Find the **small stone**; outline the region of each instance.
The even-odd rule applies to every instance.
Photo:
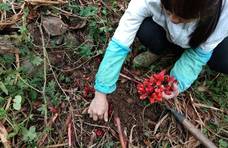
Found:
[[[46,16],[48,17],[43,17],[42,20],[42,24],[45,30],[48,34],[52,36],[56,36],[63,35],[68,29],[68,25],[63,22],[60,18],[51,16]]]

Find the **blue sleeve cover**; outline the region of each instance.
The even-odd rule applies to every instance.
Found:
[[[130,50],[130,48],[124,45],[114,38],[113,37],[111,41],[110,41],[105,53],[104,57],[99,67],[98,71],[96,75],[95,86],[95,90],[101,92],[105,94],[109,94],[116,90],[116,83],[119,77],[120,71],[125,60]]]
[[[180,93],[184,91],[190,87],[191,85],[197,78],[202,69],[202,68],[209,60],[212,54],[212,50],[211,52],[207,52],[204,50],[200,48],[193,49],[189,48],[191,49],[186,49],[186,50],[175,64],[170,73],[170,75],[174,76],[177,80],[179,84],[178,85],[179,91]]]

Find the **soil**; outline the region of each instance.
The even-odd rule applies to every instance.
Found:
[[[109,127],[115,131],[116,127],[114,124],[113,117],[116,113],[120,118],[122,127],[126,132],[129,137],[131,129],[135,124],[136,126],[133,133],[133,137],[137,137],[137,142],[142,141],[139,143],[144,143],[143,140],[144,140],[143,136],[138,135],[144,135],[145,129],[149,127],[152,132],[154,128],[164,110],[159,104],[157,104],[147,107],[148,102],[142,102],[139,98],[136,89],[136,84],[133,82],[120,77],[120,79],[118,82],[118,87],[116,91],[108,96],[109,105],[112,111],[109,118],[108,124],[103,121],[94,122],[93,120],[89,118],[87,114],[83,115],[83,121],[91,123],[91,124],[104,125]],[[98,69],[99,64],[102,58],[101,56],[100,56],[93,59],[89,62],[84,65],[79,69],[73,71],[72,75],[68,73],[68,75],[71,75],[71,78],[74,79],[75,84],[72,84],[71,88],[79,87],[79,90],[83,90],[86,83],[89,83],[92,88],[94,81],[94,77]],[[84,143],[89,143],[89,138],[83,138]],[[85,98],[90,102],[94,96],[92,94],[89,98]],[[89,129],[93,130],[93,128],[85,125],[84,129]],[[119,140],[114,133],[115,140]],[[133,69],[133,73],[135,72]]]

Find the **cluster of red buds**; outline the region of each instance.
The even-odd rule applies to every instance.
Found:
[[[137,87],[138,92],[140,96],[140,99],[143,100],[149,99],[149,102],[152,104],[156,102],[161,102],[163,98],[163,96],[162,94],[164,93],[168,95],[169,95],[174,91],[173,84],[178,82],[172,76],[166,75],[166,71],[164,70],[159,73],[155,74],[154,73],[151,77],[144,79],[144,81],[143,82],[138,84]]]

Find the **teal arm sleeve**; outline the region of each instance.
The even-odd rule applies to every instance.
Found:
[[[114,38],[112,38],[107,48],[103,59],[99,67],[98,71],[96,75],[95,86],[95,90],[101,92],[105,94],[109,94],[116,90],[116,83],[119,77],[120,71],[125,60],[130,50],[131,49],[122,44],[117,40]]]
[[[174,76],[177,80],[179,84],[178,85],[179,91],[180,93],[184,91],[190,87],[192,83],[196,80],[198,76],[201,71],[203,66],[208,62],[212,54],[212,50],[211,52],[207,52],[200,48],[195,48],[197,49],[186,49],[186,50],[175,64],[170,73],[170,75]]]

